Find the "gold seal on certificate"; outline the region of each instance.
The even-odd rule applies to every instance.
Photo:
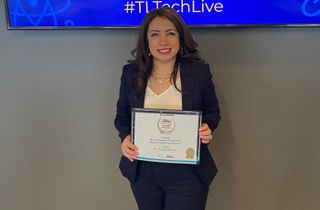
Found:
[[[198,130],[201,124],[202,113],[198,111],[181,111],[173,110],[151,109],[134,108],[132,111],[132,141],[139,149],[139,154],[137,157],[138,160],[167,163],[190,164],[199,164],[200,158],[200,140]]]
[[[193,148],[188,148],[186,151],[186,158],[189,159],[194,159],[195,151]]]

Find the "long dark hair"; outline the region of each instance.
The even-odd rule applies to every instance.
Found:
[[[199,57],[199,53],[197,49],[198,45],[193,39],[186,25],[183,20],[177,12],[173,9],[169,7],[164,7],[152,10],[145,16],[143,21],[139,29],[138,40],[136,47],[131,53],[134,58],[135,59],[128,62],[134,63],[137,69],[137,73],[135,83],[133,88],[135,94],[137,94],[145,89],[148,79],[151,74],[152,69],[153,65],[153,60],[149,53],[147,34],[150,22],[157,17],[162,17],[166,18],[171,21],[177,30],[179,34],[180,42],[180,50],[177,55],[173,73],[173,79],[175,88],[179,90],[176,85],[176,80],[178,68],[179,61],[185,58],[193,60],[201,60]]]

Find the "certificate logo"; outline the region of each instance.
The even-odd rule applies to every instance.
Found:
[[[170,134],[174,131],[175,127],[175,122],[173,116],[174,115],[162,115],[158,121],[158,128],[161,134]]]
[[[193,148],[188,148],[186,151],[186,159],[194,159],[195,151]]]

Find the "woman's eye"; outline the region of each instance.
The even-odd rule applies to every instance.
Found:
[[[159,35],[157,33],[153,33],[152,32],[151,37],[155,37]]]
[[[168,35],[173,36],[177,35],[173,32],[169,32]]]

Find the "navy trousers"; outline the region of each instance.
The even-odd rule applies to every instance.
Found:
[[[175,164],[158,163],[142,161],[139,161],[136,182],[131,184],[131,187],[138,206],[139,210],[205,210],[206,203],[208,192],[208,187],[200,179],[193,165]]]

